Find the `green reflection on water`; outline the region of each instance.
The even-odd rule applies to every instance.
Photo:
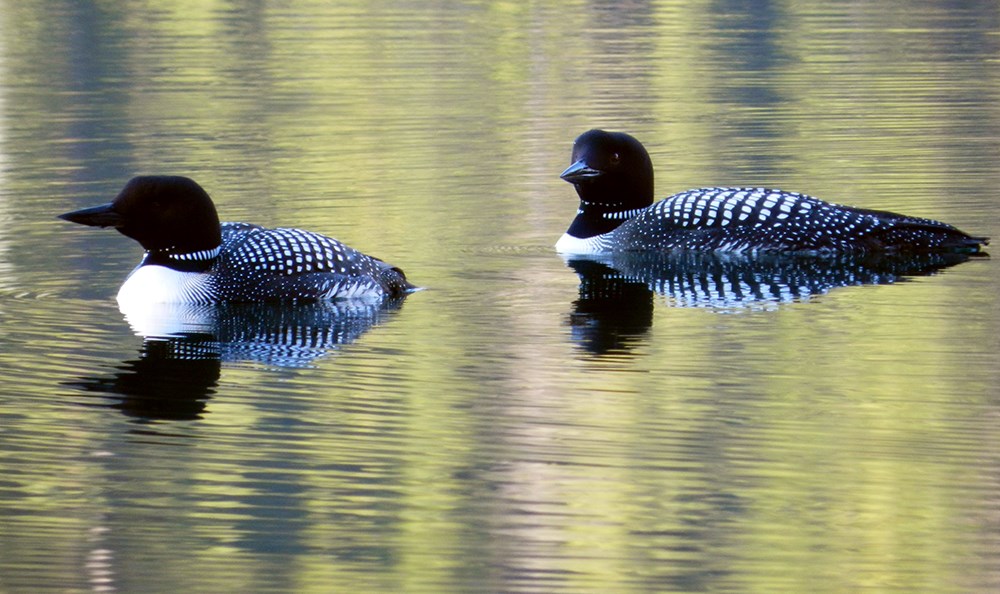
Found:
[[[577,280],[549,251],[576,208],[571,189],[557,178],[576,133],[595,125],[634,131],[655,154],[659,194],[703,184],[774,184],[835,200],[941,218],[995,236],[998,138],[995,10],[802,2],[761,14],[668,2],[624,7],[490,2],[427,7],[404,4],[100,3],[91,9],[59,2],[1,3],[4,181],[0,194],[0,345],[9,394],[2,402],[0,589],[116,587],[180,590],[581,591],[732,590],[736,591],[983,590],[995,585],[993,404],[996,276],[985,262],[903,286],[849,288],[803,305],[732,317],[670,307],[658,298],[653,327],[626,352],[592,359],[571,344],[566,322]],[[199,422],[136,422],[107,407],[114,399],[53,387],[135,357],[138,343],[107,301],[139,252],[123,238],[86,236],[59,228],[52,215],[112,195],[130,174],[185,172],[210,189],[226,219],[309,226],[398,264],[429,291],[413,296],[395,319],[307,372],[226,366]],[[93,290],[89,300],[13,298],[20,291],[70,296]],[[75,265],[94,271],[93,288],[73,274]]]

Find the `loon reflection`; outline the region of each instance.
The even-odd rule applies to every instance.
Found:
[[[401,306],[401,298],[378,303],[350,301],[319,302],[306,304],[268,304],[264,303],[203,305],[183,304],[145,305],[141,311],[131,310],[123,312],[132,329],[144,339],[138,358],[125,361],[107,375],[83,378],[68,385],[90,392],[119,395],[122,399],[110,405],[129,416],[152,420],[174,420],[197,419],[203,415],[206,403],[215,392],[223,365],[257,364],[272,368],[300,368],[313,366],[315,361],[341,346],[353,342]]]
[[[580,276],[579,298],[575,302],[569,320],[574,341],[590,352],[597,354],[625,350],[642,337],[652,324],[654,295],[661,295],[674,307],[708,308],[724,312],[773,309],[783,304],[804,301],[838,287],[899,282],[909,277],[926,276],[979,256],[966,254],[852,255],[809,256],[782,254],[755,255],[683,252],[629,253],[570,257],[566,264]]]

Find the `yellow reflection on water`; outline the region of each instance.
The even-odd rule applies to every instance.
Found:
[[[595,355],[575,343],[571,318],[579,279],[550,249],[577,208],[571,187],[558,179],[576,134],[595,126],[631,131],[652,150],[660,195],[702,184],[770,184],[848,203],[940,218],[977,233],[996,235],[997,40],[987,8],[810,3],[754,9],[669,2],[632,4],[474,2],[435,6],[361,3],[97,3],[96,7],[0,2],[3,181],[0,200],[0,359],[8,394],[0,398],[1,509],[0,587],[84,589],[88,566],[118,590],[472,591],[744,591],[947,590],[953,583],[984,592],[996,585],[994,504],[997,277],[988,259],[907,283],[840,288],[807,301],[735,313],[683,308],[664,296],[651,296],[651,324],[611,352]],[[88,236],[58,227],[54,214],[109,198],[134,172],[192,175],[212,193],[224,219],[313,228],[399,265],[422,287],[392,318],[303,371],[227,361],[195,421],[130,418],[112,390],[85,394],[71,386],[82,378],[114,376],[141,348],[110,299],[140,250],[123,236]],[[28,294],[6,291],[11,278]],[[66,299],[33,299],[48,290]]]

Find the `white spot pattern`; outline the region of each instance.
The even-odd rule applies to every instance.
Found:
[[[388,294],[397,294],[410,288],[401,273],[382,261],[359,252],[330,237],[303,230],[286,228],[270,229],[243,223],[222,223],[223,242],[219,248],[188,254],[169,256],[178,260],[198,260],[219,257],[207,273],[179,273],[149,277],[157,266],[140,266],[122,288],[119,299],[132,299],[143,279],[155,279],[160,290],[154,295],[157,302],[206,303],[218,301],[304,300],[327,299],[378,299]],[[138,292],[148,296],[149,289]]]
[[[940,222],[889,213],[882,213],[833,204],[802,194],[762,188],[702,188],[679,193],[640,211],[614,230],[599,236],[571,242],[564,237],[557,245],[568,248],[559,250],[570,253],[596,253],[614,251],[677,250],[709,251],[818,253],[864,251],[868,249],[891,249],[892,245],[918,244],[932,248],[955,234],[955,228]]]

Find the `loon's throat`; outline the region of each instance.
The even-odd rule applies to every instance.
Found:
[[[597,203],[581,200],[577,215],[567,232],[571,236],[582,238],[587,238],[607,233],[615,229],[627,220],[637,215],[644,208],[627,208],[625,204],[619,203]]]
[[[221,245],[211,249],[188,252],[179,252],[175,247],[162,250],[148,251],[141,265],[158,265],[184,272],[204,272],[210,269],[217,260],[221,251]]]

